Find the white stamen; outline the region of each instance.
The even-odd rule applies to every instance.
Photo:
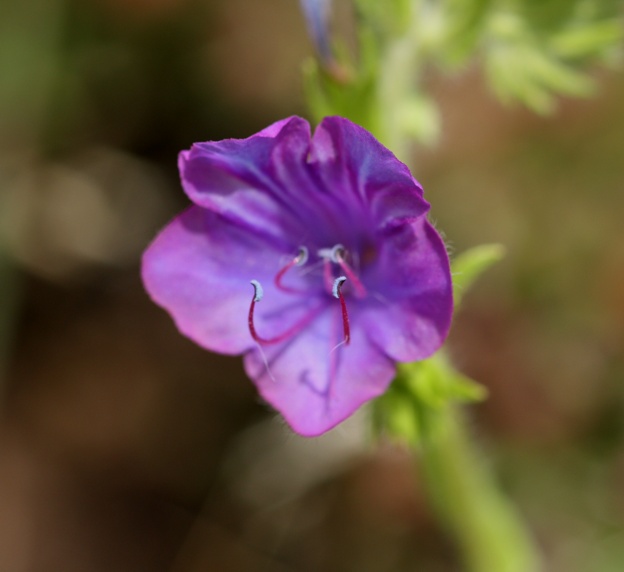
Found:
[[[347,279],[345,276],[341,276],[337,278],[336,278],[333,284],[332,289],[332,293],[335,298],[339,299],[339,290],[342,285]]]
[[[304,246],[300,246],[298,256],[297,254],[295,266],[301,266],[305,265],[308,260],[309,256],[309,252],[307,248]]]
[[[318,256],[325,259],[329,259],[330,261],[335,263],[339,263],[342,258],[342,255],[344,251],[344,246],[341,244],[337,244],[330,248],[325,248],[321,249],[317,252]]]
[[[262,286],[259,281],[258,281],[254,279],[250,281],[250,282],[254,289],[254,302],[258,302],[262,300],[264,293]]]

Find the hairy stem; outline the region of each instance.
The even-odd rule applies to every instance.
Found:
[[[439,425],[433,435],[423,445],[421,452],[421,466],[424,480],[434,508],[443,524],[459,545],[468,572],[538,572],[541,568],[535,546],[514,507],[497,488],[486,464],[470,440],[466,425],[459,409],[449,406],[440,413]]]

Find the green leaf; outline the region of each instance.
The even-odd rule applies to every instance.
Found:
[[[454,401],[469,402],[477,402],[484,401],[488,396],[488,390],[482,385],[461,373],[453,369],[449,373],[449,386],[450,388],[449,395]]]
[[[489,245],[482,245],[472,248],[461,254],[452,261],[451,267],[453,279],[453,291],[456,307],[458,306],[463,295],[480,275],[495,263],[501,260],[505,254],[505,248],[499,244],[491,244]]]
[[[445,9],[447,24],[443,43],[440,47],[440,55],[446,64],[455,67],[464,63],[474,52],[482,34],[493,4],[493,0],[446,0]]]
[[[399,365],[397,376],[386,393],[373,402],[373,419],[374,429],[377,434],[385,434],[397,442],[417,446],[434,439],[439,428],[439,424],[447,409],[457,403],[472,403],[481,401],[487,397],[487,389],[454,369],[444,353],[440,351],[429,359],[418,362]]]
[[[578,96],[585,96],[590,95],[593,91],[593,84],[592,80],[582,73],[577,71],[544,53],[534,50],[526,53],[525,62],[535,81],[553,92],[567,95]]]
[[[557,95],[586,97],[594,93],[594,83],[583,69],[592,59],[608,63],[616,55],[624,33],[621,11],[612,0],[509,0],[494,5],[482,31],[480,42],[488,81],[499,99],[504,103],[518,101],[540,114],[550,113],[555,107]]]
[[[450,401],[459,402],[474,402],[481,401],[487,397],[487,390],[479,384],[456,370],[449,361],[444,351],[440,351],[430,358],[423,361],[399,366],[399,371],[403,378],[403,382],[408,392],[431,408],[438,409],[445,407]]]
[[[604,51],[621,42],[624,36],[624,30],[621,21],[614,19],[595,23],[590,25],[576,27],[564,30],[553,36],[550,42],[551,48],[561,57],[578,59],[587,57],[593,54],[599,54]]]

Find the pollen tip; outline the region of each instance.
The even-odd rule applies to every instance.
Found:
[[[339,291],[342,285],[347,279],[345,276],[341,276],[337,278],[336,278],[333,284],[332,289],[332,293],[334,297],[338,299],[340,295]]]
[[[294,263],[298,266],[303,266],[308,261],[309,255],[308,247],[302,246],[299,248],[299,252],[296,258],[296,263]]]
[[[254,302],[258,302],[262,300],[264,293],[262,286],[260,282],[254,279],[250,281],[250,282],[254,289],[254,299],[253,297]]]
[[[331,248],[330,254],[330,258],[333,262],[338,263],[341,261],[343,252],[344,252],[344,247],[342,244],[338,243]]]
[[[324,259],[332,262],[338,264],[342,261],[345,249],[342,244],[339,243],[330,248],[323,248],[317,251],[318,256]]]

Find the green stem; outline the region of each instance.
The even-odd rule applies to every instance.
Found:
[[[459,410],[449,406],[440,413],[435,432],[423,445],[421,452],[421,463],[423,475],[433,506],[442,522],[458,542],[468,572],[536,572],[541,569],[538,556],[533,541],[511,503],[504,497],[495,484],[485,463],[470,441],[467,428]]]

